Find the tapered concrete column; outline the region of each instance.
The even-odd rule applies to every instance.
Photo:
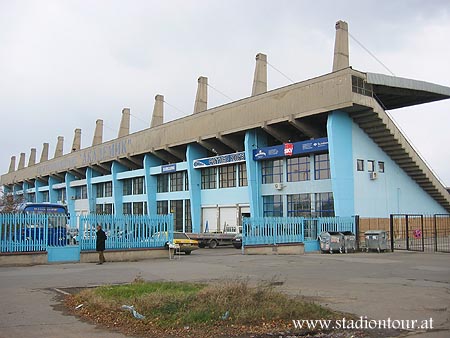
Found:
[[[122,111],[122,117],[119,131],[118,138],[123,137],[129,135],[130,123],[130,109],[128,108],[124,108]]]
[[[267,55],[260,53],[259,52],[256,56],[256,62],[252,91],[252,96],[267,92]]]
[[[103,135],[103,120],[101,119],[97,119],[96,124],[96,126],[92,143],[92,146],[98,145],[102,143]]]
[[[71,151],[74,152],[80,150],[81,146],[81,129],[76,128],[74,132],[74,137]]]
[[[336,24],[336,32],[334,53],[333,66],[333,72],[349,67],[349,54],[348,31],[348,24],[343,21],[338,21]]]
[[[56,147],[55,151],[54,158],[60,157],[64,154],[63,153],[64,137],[62,136],[58,136],[57,146]]]
[[[20,153],[19,163],[18,166],[18,170],[23,169],[25,166],[25,153]]]
[[[49,143],[43,143],[43,149],[41,154],[40,163],[44,162],[48,160],[49,147]]]
[[[155,127],[163,124],[164,106],[164,96],[162,95],[156,95],[155,97],[155,101],[153,111],[150,127]]]
[[[28,167],[29,167],[36,164],[36,148],[31,148],[30,157],[29,156]]]
[[[11,159],[9,168],[8,173],[14,172],[15,171],[16,161],[16,156],[11,156]]]
[[[199,77],[198,80],[198,86],[197,90],[195,103],[194,108],[194,114],[207,110],[207,91],[208,79],[205,77]]]

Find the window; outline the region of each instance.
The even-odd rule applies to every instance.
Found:
[[[189,179],[188,174],[186,171],[184,176],[185,178],[185,186],[184,190],[187,191],[189,191]]]
[[[104,197],[104,185],[100,183],[101,184],[96,184],[96,197],[99,198]]]
[[[274,195],[272,196],[263,196],[263,215],[266,217],[282,217],[283,215],[283,205],[282,196],[280,195]]]
[[[96,213],[99,214],[113,214],[113,204],[96,204]]]
[[[145,194],[144,177],[136,177],[138,178],[133,178],[132,182],[133,188],[132,186],[133,191],[133,195],[136,195]]]
[[[244,162],[238,164],[239,185],[240,186],[248,186],[247,175],[246,167],[246,163]]]
[[[176,172],[170,174],[170,191],[172,192],[179,191],[183,191],[183,172]]]
[[[211,168],[206,168],[202,169],[201,176],[201,188],[204,189],[215,189],[216,187],[216,167],[209,167]]]
[[[223,188],[234,187],[236,186],[236,166],[234,165],[224,165],[219,167],[219,188]]]
[[[174,230],[177,231],[183,231],[183,200],[172,200],[171,199],[170,204],[171,213],[173,213],[174,223]]]
[[[192,232],[192,222],[190,204],[190,200],[185,200],[185,211],[184,215],[185,219],[185,232]]]
[[[57,201],[60,201],[61,202],[66,200],[66,190],[64,189],[58,189],[57,192]]]
[[[146,202],[134,202],[133,205],[133,214],[136,215],[140,215],[147,214]]]
[[[334,202],[333,195],[330,191],[325,193],[316,193],[315,196],[315,211],[317,216],[320,217],[334,217]]]
[[[123,180],[123,195],[132,195],[132,180],[130,179],[127,179]]]
[[[169,184],[168,186],[169,178],[169,174],[165,174],[161,175],[158,175],[157,178],[157,192],[160,193],[164,192],[168,192],[168,190]]]
[[[311,199],[310,194],[295,194],[293,195],[287,195],[287,209],[288,217],[311,217]]]
[[[364,160],[362,159],[357,159],[357,171],[364,171]]]
[[[104,185],[104,197],[111,197],[112,195],[112,182],[105,182]]]
[[[157,214],[161,215],[165,215],[168,214],[168,201],[157,201]]]
[[[380,161],[378,163],[378,170],[380,173],[384,173],[385,171],[385,169],[384,162]]]
[[[123,203],[123,214],[126,215],[131,215],[132,213],[132,203]]]
[[[266,161],[262,161],[262,182],[263,184],[274,183],[281,183],[283,180],[283,161],[281,160],[270,160]]]
[[[328,152],[324,154],[319,154],[315,155],[315,180],[317,180],[330,179],[331,175],[330,174],[330,165]]]
[[[103,212],[103,205],[101,204],[96,204],[96,214],[102,214]]]
[[[368,160],[367,162],[368,172],[374,172],[374,161],[372,160]]]
[[[367,83],[364,79],[354,76],[352,76],[352,90],[353,92],[367,96],[373,96],[373,90],[372,85]]]
[[[308,155],[303,157],[296,157],[287,159],[287,182],[305,181],[310,180],[310,159]]]
[[[42,191],[42,201],[45,202],[49,202],[49,193],[48,191],[44,191],[43,193]]]
[[[82,199],[87,199],[87,187],[85,186],[79,186],[75,188],[75,197],[77,200]]]

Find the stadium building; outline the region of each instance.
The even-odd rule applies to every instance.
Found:
[[[200,76],[193,114],[164,124],[164,97],[156,95],[150,128],[129,134],[130,110],[124,108],[118,137],[107,142],[102,141],[103,121],[97,120],[92,146],[81,149],[81,130],[76,128],[71,152],[63,155],[63,137],[59,137],[53,159],[49,157],[49,143],[44,143],[39,162],[35,149],[31,149],[27,165],[22,152],[16,168],[16,157],[12,156],[9,172],[0,177],[5,192],[21,195],[29,202],[60,202],[66,204],[71,214],[105,213],[110,214],[174,214],[175,229],[189,232],[212,231],[238,227],[243,216],[338,216],[387,217],[391,214],[406,213],[448,214],[450,210],[450,194],[408,142],[385,111],[450,98],[450,88],[431,83],[355,70],[349,67],[348,24],[340,20],[336,25],[336,37],[332,72],[321,76],[273,90],[267,92],[267,57],[263,54],[257,54],[252,96],[208,110],[207,78]]]

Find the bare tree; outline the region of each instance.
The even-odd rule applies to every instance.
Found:
[[[0,212],[5,213],[13,213],[17,212],[19,207],[24,201],[24,196],[22,195],[14,195],[11,193],[7,193],[2,190],[0,193]]]

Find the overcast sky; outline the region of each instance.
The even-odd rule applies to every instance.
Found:
[[[25,152],[27,164],[31,148],[36,148],[38,161],[45,141],[50,143],[49,157],[53,157],[58,136],[65,136],[64,153],[70,152],[75,128],[82,128],[82,148],[91,146],[96,119],[104,119],[104,141],[117,137],[122,108],[131,108],[131,132],[148,128],[156,94],[165,95],[165,122],[190,114],[193,110],[198,76],[206,76],[210,85],[219,91],[209,90],[209,108],[249,96],[251,92],[256,53],[261,52],[268,55],[268,85],[270,90],[292,83],[272,67],[277,69],[295,82],[329,73],[332,65],[336,20],[348,21],[350,34],[381,61],[389,70],[382,66],[351,38],[350,41],[350,64],[355,69],[366,72],[377,72],[426,81],[450,87],[450,0],[370,1],[246,1],[242,0],[210,1],[128,1],[96,0],[87,1],[51,0],[28,1],[0,0],[0,175],[8,171],[11,156],[16,155],[16,165],[21,152]],[[450,99],[389,112],[414,146],[445,185],[450,186]]]

